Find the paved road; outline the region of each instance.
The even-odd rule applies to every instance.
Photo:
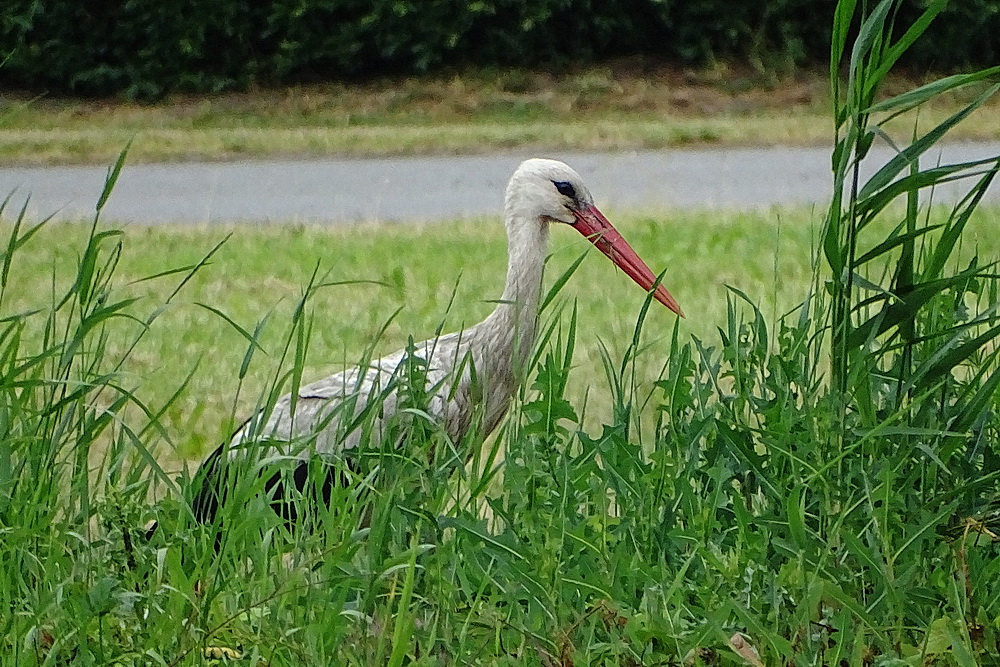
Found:
[[[485,156],[170,164],[126,166],[104,213],[105,221],[142,223],[287,222],[347,223],[353,222],[430,220],[499,213],[502,206],[502,192],[507,179],[524,155]],[[757,208],[780,204],[826,204],[830,195],[830,157],[827,148],[766,148],[692,149],[611,154],[554,154],[579,170],[596,195],[599,205],[611,210],[626,208]],[[15,191],[10,206],[20,208],[30,193],[29,211],[34,218],[52,214],[59,218],[91,217],[105,177],[106,167],[77,166],[46,168],[0,168],[0,197]],[[924,158],[925,163],[964,161],[1000,154],[1000,143],[951,145]],[[893,154],[887,147],[880,147],[866,161],[869,174]],[[959,190],[953,186],[938,191],[937,200],[953,199]],[[1000,187],[994,185],[989,197],[1000,201]]]

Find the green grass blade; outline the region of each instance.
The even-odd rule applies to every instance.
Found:
[[[847,90],[857,95],[860,90],[862,95],[868,90],[871,84],[865,81],[867,74],[862,68],[863,61],[874,51],[881,40],[886,19],[893,4],[893,0],[881,0],[862,23],[852,49],[850,58]],[[852,100],[853,113],[860,111],[857,100]]]
[[[941,139],[946,133],[984,103],[1000,89],[1000,84],[995,84],[958,112],[954,114],[914,142],[901,153],[895,156],[873,175],[867,181],[858,193],[859,199],[864,200],[891,183],[902,170],[907,167]]]
[[[900,195],[915,193],[920,190],[945,184],[952,181],[986,175],[995,171],[995,166],[990,170],[974,171],[976,168],[991,164],[996,164],[998,158],[992,157],[981,160],[941,166],[917,171],[900,178],[873,192],[870,196],[861,198],[857,204],[857,211],[869,218],[880,212]]]
[[[932,231],[941,229],[942,225],[930,225],[904,234],[892,233],[886,239],[857,258],[854,263],[856,268],[876,259],[883,257],[901,245],[909,243]],[[865,280],[864,278],[859,276],[860,280]]]
[[[923,104],[940,95],[949,91],[1000,76],[1000,65],[975,72],[948,76],[876,103],[866,109],[865,113],[871,114],[889,111],[903,113]]]
[[[539,308],[539,312],[544,312],[549,305],[562,289],[586,257],[587,253],[585,252],[580,254],[574,262],[555,280],[543,299]]]
[[[1000,157],[998,157],[993,167],[980,178],[954,210],[946,230],[942,235],[934,249],[931,258],[927,261],[923,276],[923,280],[933,280],[941,275],[968,222],[1000,170]]]
[[[397,604],[397,610],[392,638],[392,650],[388,662],[388,667],[398,667],[402,665],[408,649],[412,642],[413,616],[409,608],[413,594],[415,577],[417,568],[417,556],[419,552],[416,535],[411,541],[411,557],[405,572],[403,589]]]
[[[923,387],[938,382],[943,378],[951,375],[953,370],[986,345],[991,343],[1000,336],[1000,324],[969,340],[950,349],[946,346],[942,348],[940,352],[932,357],[920,368],[915,371],[911,382],[912,386]]]
[[[212,313],[227,323],[232,328],[239,333],[241,337],[249,343],[252,349],[258,349],[266,354],[266,351],[259,345],[257,335],[263,322],[267,319],[266,317],[259,322],[254,334],[250,333],[219,308],[200,302],[195,302],[196,305]]]
[[[957,432],[965,432],[971,429],[986,416],[996,401],[998,388],[1000,384],[1000,369],[995,369],[985,380],[975,383],[971,396],[967,397],[956,417],[953,427]],[[997,354],[990,355],[995,362]]]
[[[102,192],[96,204],[95,211],[99,215],[103,209],[115,186],[124,164],[132,142],[133,141],[129,140],[119,154],[114,164],[108,170]]]
[[[926,30],[934,19],[948,5],[948,0],[933,0],[926,5],[925,10],[897,41],[882,56],[879,63],[872,76],[873,81],[882,81],[900,58]]]

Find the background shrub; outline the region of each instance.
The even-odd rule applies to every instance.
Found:
[[[419,2],[415,0],[271,0],[259,3],[245,0],[219,0],[203,4],[192,0],[67,2],[43,4],[40,0],[7,0],[0,22],[0,85],[66,94],[91,95],[117,94],[130,98],[155,98],[171,91],[209,92],[245,88],[256,82],[266,85],[428,71],[450,65],[556,67],[594,62],[605,58],[638,55],[691,66],[716,59],[746,59],[756,67],[818,64],[827,58],[833,0],[750,0],[736,4],[722,0],[617,0],[609,3],[592,0],[498,0]],[[944,70],[965,66],[993,64],[1000,49],[1000,7],[990,0],[963,0],[950,3],[923,40],[907,54],[907,64]],[[909,24],[928,3],[914,2],[899,10],[898,24]]]

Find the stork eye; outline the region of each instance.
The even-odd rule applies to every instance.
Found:
[[[564,181],[553,181],[553,184],[559,193],[571,199],[576,199],[576,193],[575,189],[571,183]]]

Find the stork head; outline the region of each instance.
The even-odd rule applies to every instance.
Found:
[[[530,159],[522,163],[511,178],[506,195],[507,219],[536,219],[539,224],[562,223],[572,226],[585,236],[615,264],[645,290],[652,290],[655,284],[654,298],[683,318],[683,311],[664,286],[656,284],[656,276],[594,204],[592,195],[577,172],[562,162],[548,159]]]

